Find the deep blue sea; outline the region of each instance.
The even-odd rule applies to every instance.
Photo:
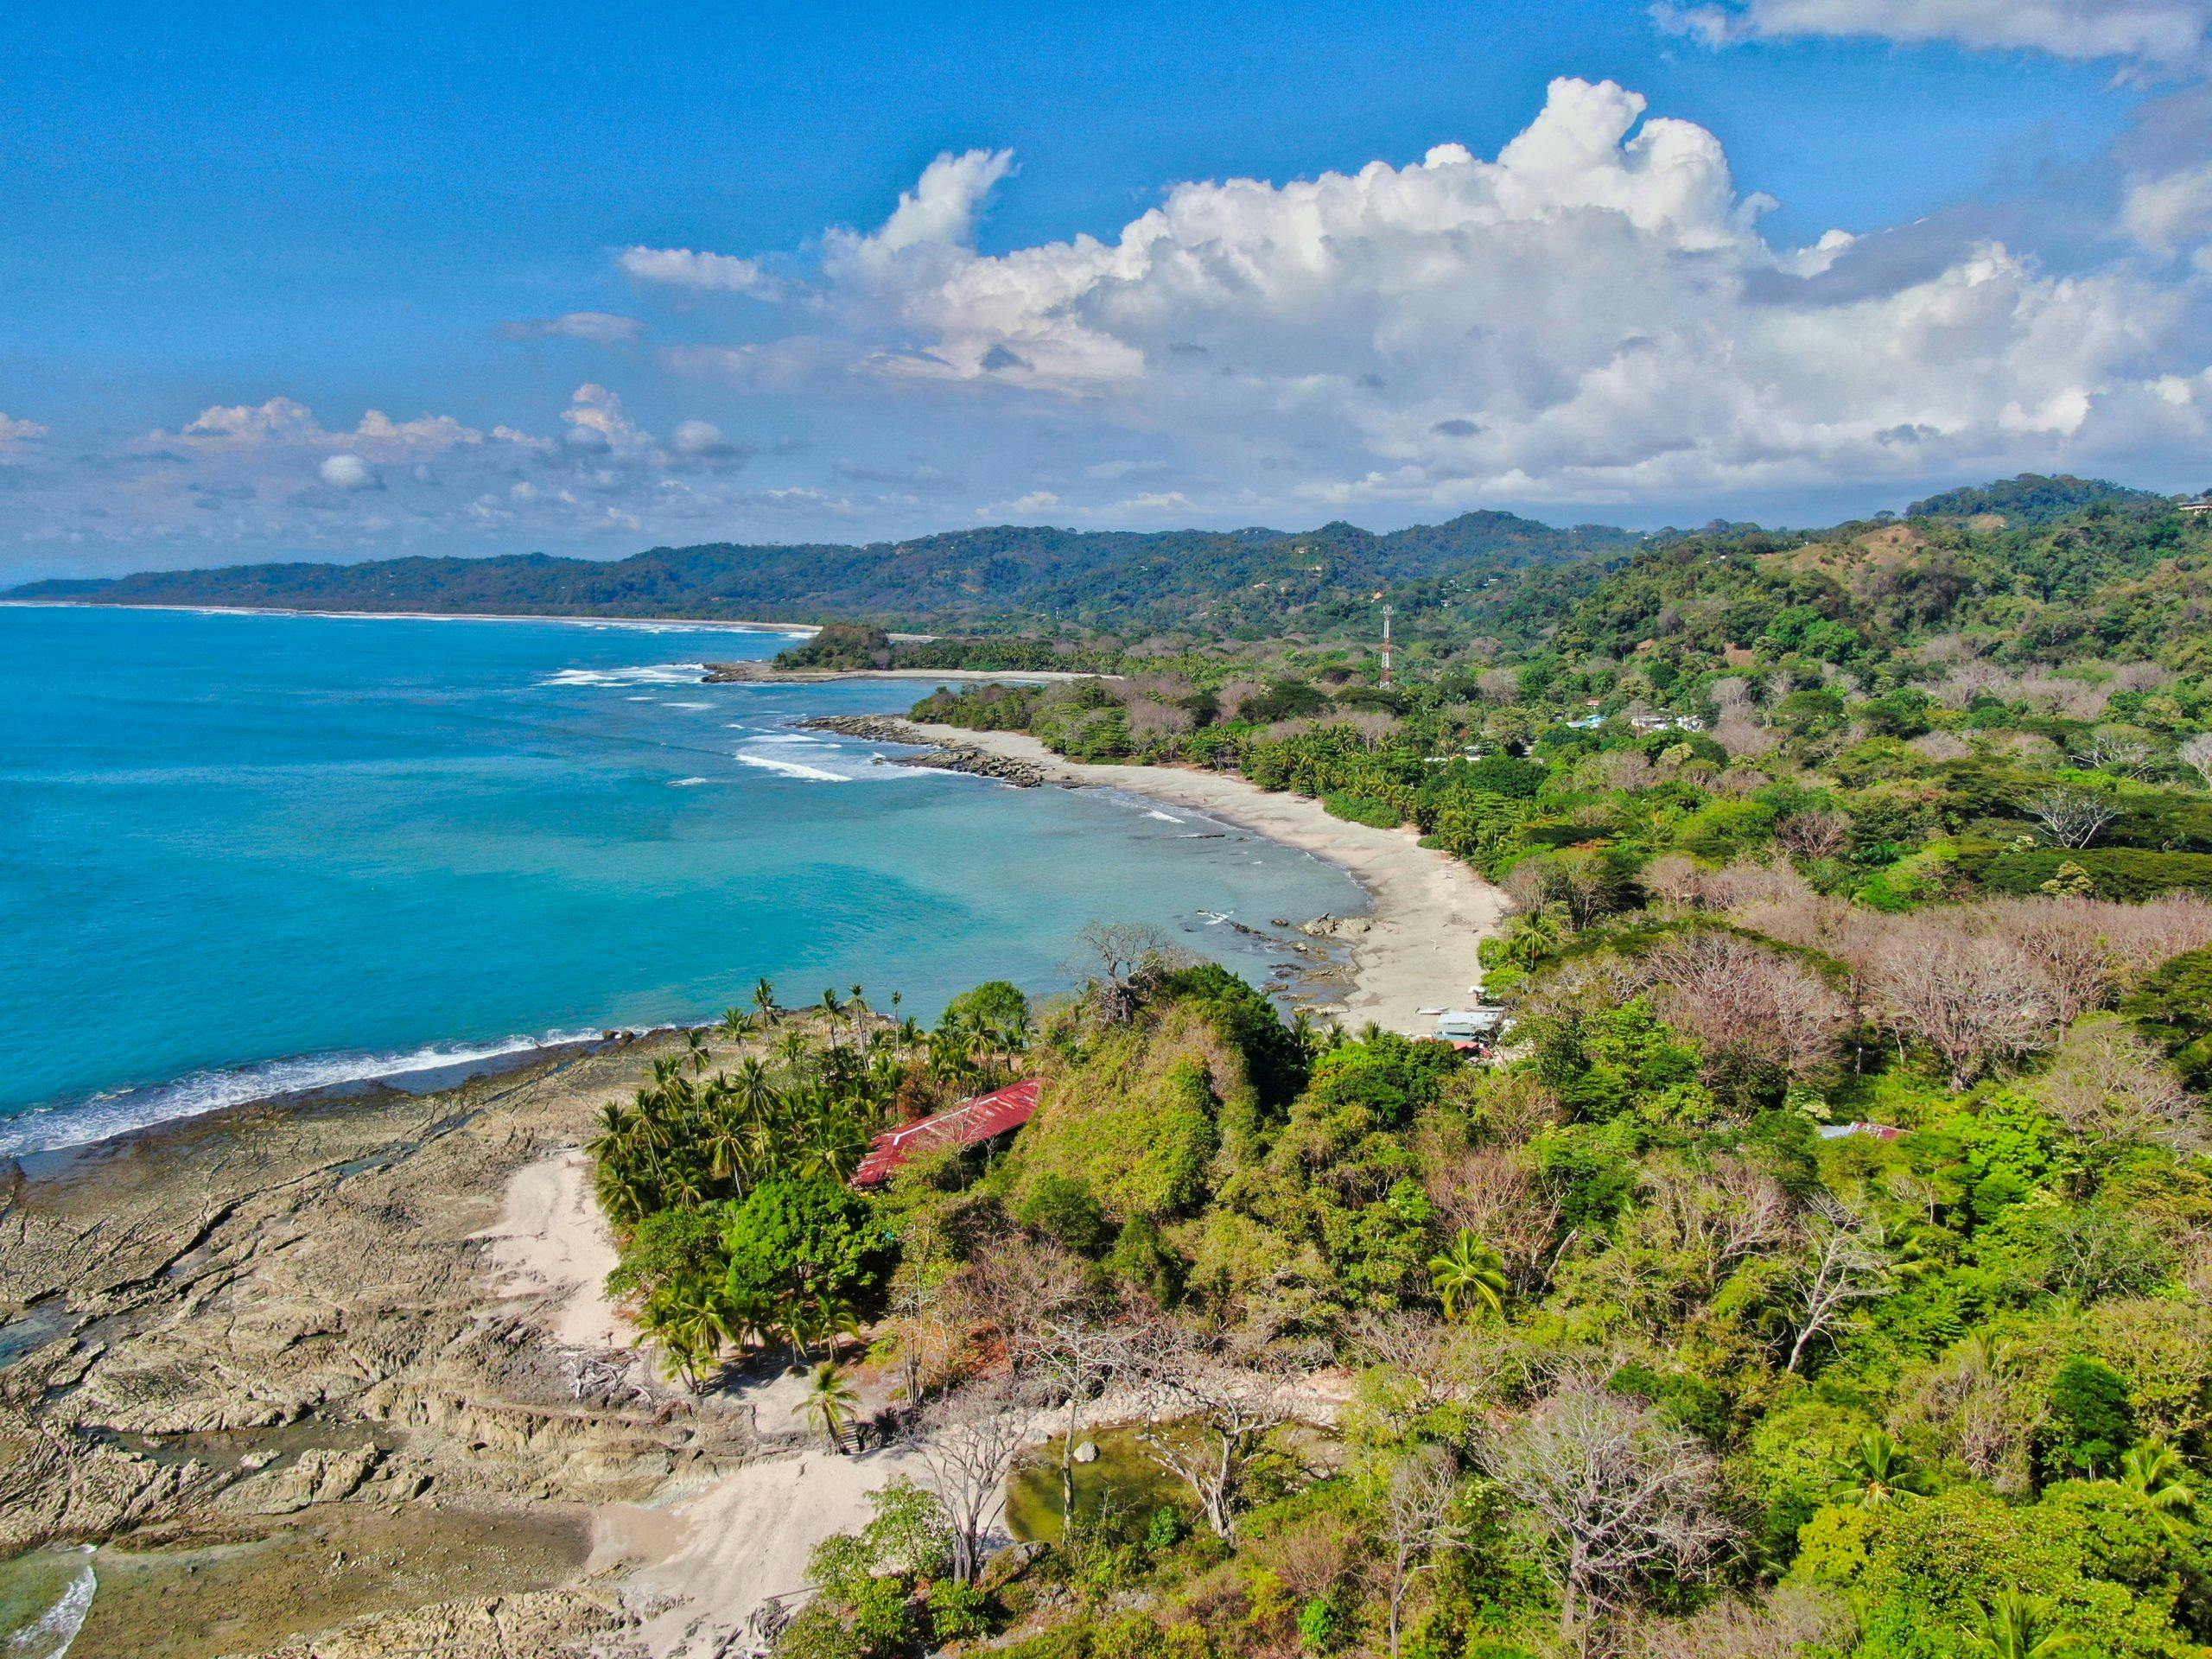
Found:
[[[273,1092],[467,1063],[558,1035],[713,1017],[767,975],[787,1002],[863,983],[873,1004],[931,1018],[953,992],[989,976],[1046,992],[1069,983],[1072,934],[1092,918],[1147,921],[1258,977],[1264,950],[1208,915],[1255,923],[1357,907],[1359,891],[1335,868],[1244,832],[1109,791],[1020,791],[972,778],[872,763],[877,747],[791,729],[808,714],[904,711],[927,684],[862,681],[800,687],[700,684],[700,663],[773,655],[785,637],[678,626],[0,607],[0,1154],[60,1147]]]

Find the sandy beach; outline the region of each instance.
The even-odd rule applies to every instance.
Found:
[[[1379,829],[1333,817],[1316,798],[1267,791],[1235,774],[1173,767],[1085,765],[1067,761],[1027,734],[995,733],[918,722],[912,728],[929,742],[960,744],[1039,767],[1051,783],[1122,791],[1235,823],[1337,864],[1350,873],[1370,895],[1372,910],[1343,935],[1351,952],[1351,982],[1343,1015],[1354,1027],[1370,1020],[1406,1035],[1432,1036],[1435,1020],[1420,1009],[1462,1005],[1481,978],[1477,950],[1482,938],[1499,930],[1510,903],[1504,893],[1455,857],[1421,846],[1414,830]]]

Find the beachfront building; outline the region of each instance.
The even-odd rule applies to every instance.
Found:
[[[864,1190],[887,1184],[897,1169],[922,1151],[941,1147],[962,1150],[1000,1141],[1019,1130],[1034,1115],[1041,1096],[1041,1081],[1029,1078],[982,1096],[973,1097],[937,1114],[876,1136],[851,1178],[853,1185]]]

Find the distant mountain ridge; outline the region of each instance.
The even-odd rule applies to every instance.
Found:
[[[107,581],[44,581],[14,589],[7,597],[138,604],[198,604],[328,610],[617,615],[813,620],[830,614],[881,622],[1032,623],[1124,628],[1208,620],[1226,626],[1369,599],[1383,586],[1464,579],[1474,584],[1516,569],[1631,549],[1642,537],[1613,526],[1556,527],[1504,512],[1482,512],[1378,536],[1340,521],[1308,531],[1084,531],[1007,524],[866,545],[717,543],[652,550],[615,562],[531,555],[470,558],[400,558],[354,564],[276,563],[134,575]]]

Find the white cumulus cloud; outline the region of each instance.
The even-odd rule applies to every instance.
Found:
[[[327,456],[320,464],[318,474],[322,481],[332,487],[350,492],[382,488],[381,478],[376,468],[359,454],[340,453]]]
[[[729,292],[769,297],[776,287],[757,260],[686,249],[658,249],[639,245],[621,251],[615,262],[625,273],[639,282],[705,292]]]
[[[1445,143],[1416,162],[1278,184],[1248,179],[1180,184],[1109,241],[1084,236],[987,257],[969,244],[976,202],[1008,168],[997,151],[939,159],[878,233],[832,244],[825,266],[864,366],[886,379],[1065,399],[1103,422],[1166,435],[1268,492],[1253,475],[1253,453],[1274,447],[1304,475],[1298,493],[1333,505],[1384,500],[1446,510],[1501,499],[1599,500],[1904,475],[2203,429],[2203,408],[2143,395],[2164,372],[2183,296],[2128,268],[2061,277],[1995,240],[1932,251],[1834,232],[1803,247],[1770,245],[1758,225],[1771,200],[1738,189],[1719,140],[1694,123],[1646,116],[1643,98],[1613,83],[1560,79],[1532,124],[1491,161]]]

